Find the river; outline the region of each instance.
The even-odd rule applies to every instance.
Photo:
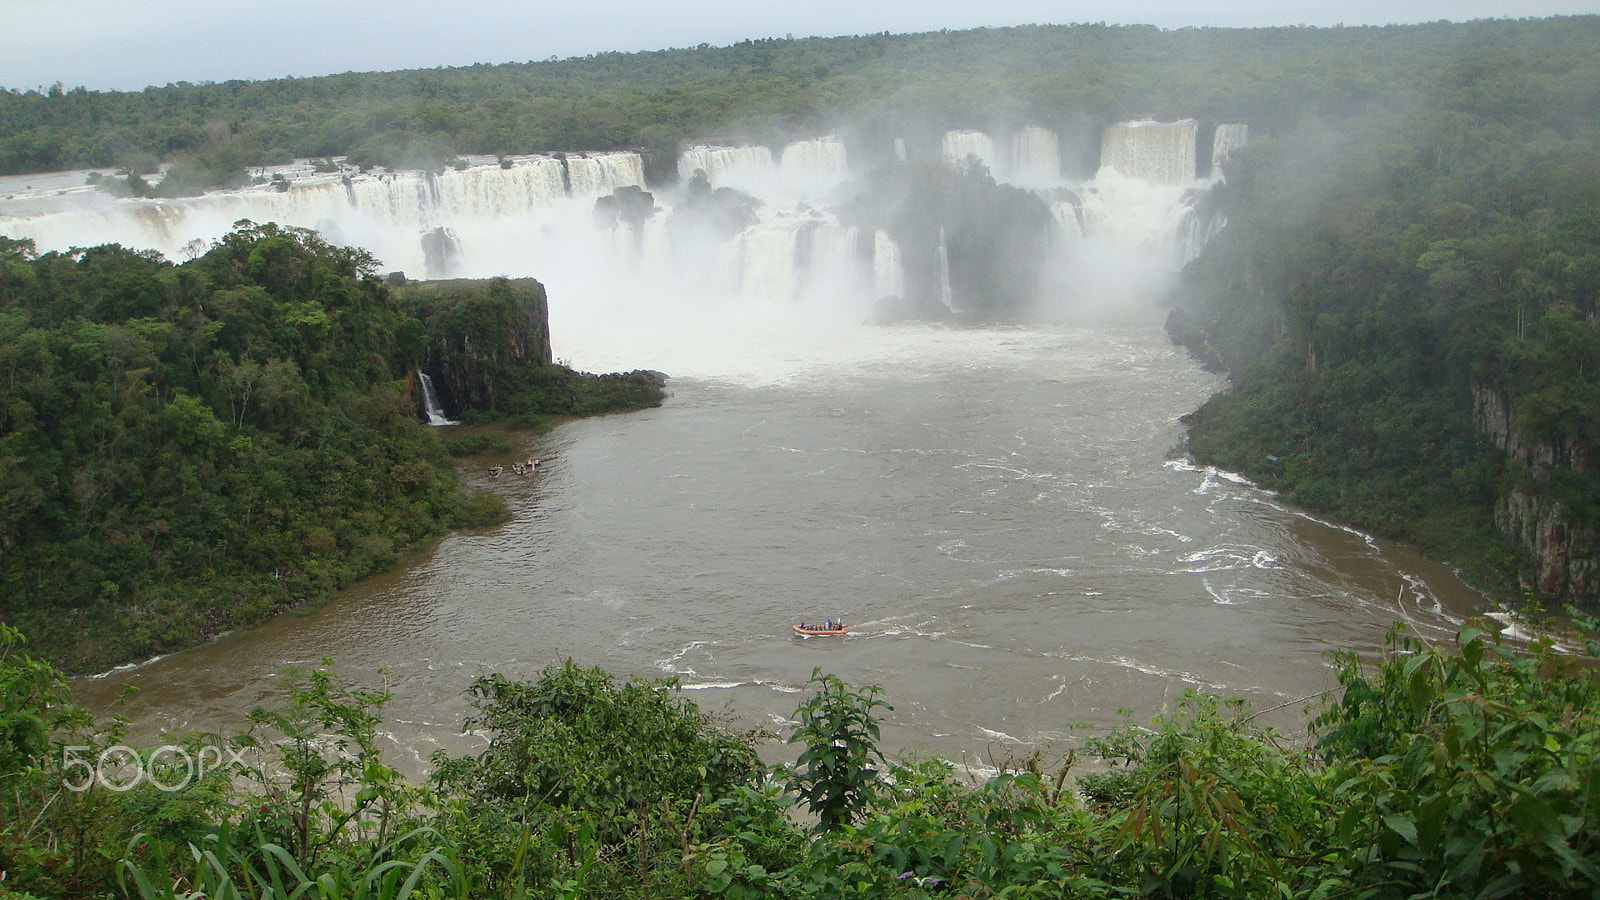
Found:
[[[505,494],[514,518],[499,528],[452,534],[323,605],[144,665],[77,682],[79,700],[107,713],[125,684],[139,690],[117,707],[141,740],[172,730],[230,731],[275,694],[274,675],[327,658],[356,683],[392,690],[385,731],[400,766],[417,773],[435,748],[468,753],[484,740],[461,732],[471,679],[491,671],[526,679],[567,658],[621,675],[677,676],[690,698],[736,727],[764,727],[782,736],[815,668],[883,688],[885,750],[942,755],[984,769],[1010,753],[1071,744],[1081,730],[1169,711],[1188,688],[1244,697],[1290,733],[1304,728],[1303,700],[1334,686],[1329,650],[1373,651],[1398,620],[1430,638],[1445,638],[1484,601],[1450,572],[1405,550],[1298,512],[1240,478],[1183,462],[1179,419],[1224,384],[1166,341],[1156,313],[1032,328],[850,327],[809,334],[800,323],[689,342],[612,318],[552,310],[559,355],[595,372],[651,365],[674,375],[661,409],[570,422],[505,456],[475,461],[466,479]],[[482,467],[529,454],[546,461],[537,475],[487,478]],[[843,617],[848,637],[799,638],[790,624]]]

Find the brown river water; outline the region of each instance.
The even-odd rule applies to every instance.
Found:
[[[1276,727],[1303,731],[1305,698],[1333,687],[1329,650],[1372,651],[1399,620],[1432,639],[1445,638],[1485,600],[1446,569],[1401,548],[1298,512],[1241,478],[1183,462],[1179,419],[1224,385],[1167,342],[1157,320],[1134,317],[1120,322],[1031,329],[861,328],[835,333],[806,353],[754,339],[654,355],[618,339],[575,363],[594,372],[652,364],[674,375],[663,408],[571,422],[499,459],[474,460],[466,479],[503,493],[515,517],[496,529],[452,534],[325,604],[181,653],[77,682],[79,700],[106,713],[125,684],[139,690],[117,707],[139,741],[182,730],[234,731],[251,709],[275,698],[274,674],[328,658],[356,683],[393,690],[385,731],[396,764],[417,773],[432,750],[474,751],[484,739],[461,731],[471,679],[491,671],[526,680],[567,658],[621,675],[677,676],[689,697],[735,726],[786,730],[814,668],[884,688],[886,750],[941,755],[984,769],[1009,753],[1071,744],[1083,730],[1170,710],[1188,688],[1246,697]],[[483,467],[530,455],[546,460],[538,475],[486,478]],[[850,624],[847,637],[800,638],[790,624],[834,617]]]

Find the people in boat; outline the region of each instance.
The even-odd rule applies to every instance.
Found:
[[[499,477],[503,471],[503,466],[498,466],[498,465],[488,469],[488,474],[492,477]]]
[[[824,624],[808,624],[804,622],[799,623],[798,627],[802,630],[812,632],[826,632],[841,631],[845,628],[840,620],[829,619]]]

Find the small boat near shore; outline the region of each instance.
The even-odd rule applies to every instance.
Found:
[[[803,636],[834,635],[844,635],[848,633],[846,627],[843,623],[813,624],[800,623],[792,626],[795,632]]]

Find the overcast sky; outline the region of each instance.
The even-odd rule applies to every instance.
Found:
[[[275,0],[247,4],[231,0],[0,0],[0,88],[31,89],[56,83],[100,89],[135,89],[177,81],[201,82],[524,61],[610,51],[636,51],[709,44],[720,46],[749,38],[853,35],[884,31],[898,33],[1037,23],[1153,24],[1160,27],[1373,24],[1600,13],[1600,0],[1183,0],[989,0],[791,0],[782,4],[752,0],[614,0],[610,3],[552,0]]]

